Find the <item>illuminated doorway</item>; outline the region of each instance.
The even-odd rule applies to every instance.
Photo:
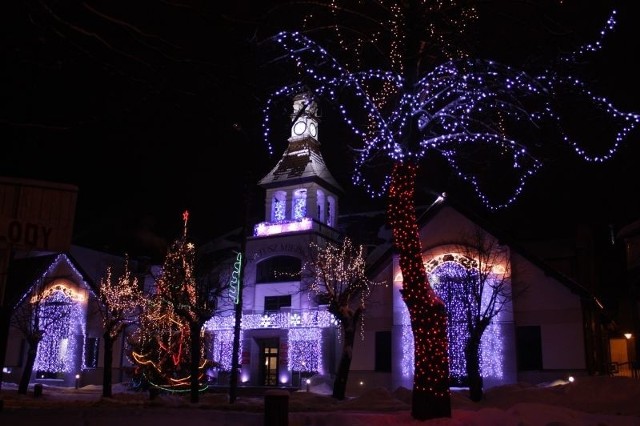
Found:
[[[259,341],[260,349],[260,384],[266,386],[275,386],[279,383],[277,382],[278,374],[279,342],[279,339],[275,338],[269,339],[262,339]]]
[[[631,377],[631,371],[629,361],[628,340],[624,338],[612,338],[609,340],[610,352],[610,357],[611,363],[609,368],[612,375],[628,376]]]

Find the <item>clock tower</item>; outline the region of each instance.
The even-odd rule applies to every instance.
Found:
[[[305,92],[294,97],[293,102],[293,112],[291,116],[292,122],[290,141],[310,137],[317,140],[318,122],[318,108],[316,103],[312,98],[310,94]]]
[[[331,229],[332,234],[337,226],[338,204],[338,194],[342,193],[342,189],[328,170],[321,153],[317,130],[318,122],[318,107],[311,94],[305,91],[294,96],[291,117],[291,134],[288,140],[288,146],[279,162],[259,183],[266,191],[265,205],[266,209],[265,222],[260,224],[258,234],[262,232],[269,235],[294,228],[312,227],[322,224],[324,229]]]

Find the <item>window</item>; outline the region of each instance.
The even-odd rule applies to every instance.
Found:
[[[336,216],[335,207],[335,201],[334,197],[330,196],[328,197],[327,198],[327,208],[326,223],[328,226],[335,227],[335,214]]]
[[[289,256],[276,256],[259,263],[256,270],[256,283],[283,282],[296,281],[300,281],[300,273],[302,266],[301,260],[295,257]]]
[[[317,190],[317,214],[316,218],[319,222],[324,223],[325,219],[325,205],[326,207],[325,195],[323,191],[319,190]]]
[[[87,337],[85,344],[85,364],[87,368],[97,368],[98,366],[99,342],[99,338],[93,337]]]
[[[272,202],[271,217],[271,222],[276,222],[285,220],[286,216],[285,217],[286,211],[285,213],[286,193],[283,191],[277,191],[274,195]]]
[[[299,189],[294,192],[293,205],[293,215],[292,219],[296,220],[306,217],[307,212],[306,211],[306,207],[307,189]]]
[[[542,370],[542,356],[541,331],[539,326],[520,326],[516,328],[516,340],[517,360],[518,370]]]
[[[264,308],[265,312],[279,311],[281,307],[291,307],[291,295],[282,295],[280,296],[266,296],[265,299]]]
[[[375,371],[384,372],[391,372],[391,331],[378,331],[375,335]]]

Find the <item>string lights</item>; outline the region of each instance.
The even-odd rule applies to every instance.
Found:
[[[33,366],[37,376],[41,378],[60,378],[69,373],[76,373],[86,367],[85,350],[87,304],[89,296],[93,294],[86,282],[82,281],[82,275],[65,254],[59,254],[35,282],[39,284],[29,289],[15,305],[15,316],[20,317],[25,315],[29,318],[13,318],[19,323],[24,322],[24,326],[18,325],[19,329],[32,335],[24,336],[29,340],[36,339],[37,351]],[[78,280],[84,284],[83,288],[66,279],[50,278],[61,275],[59,271],[64,264]]]
[[[206,389],[205,373],[210,361],[205,358],[206,343],[199,346],[200,353],[193,354],[191,349],[192,330],[191,325],[198,321],[203,312],[209,312],[210,307],[197,291],[198,287],[194,276],[195,246],[187,238],[189,214],[186,210],[183,214],[184,229],[182,234],[170,246],[164,261],[161,274],[156,280],[156,290],[142,307],[142,312],[139,318],[140,326],[130,338],[131,360],[137,367],[137,374],[143,376],[148,383],[158,388],[174,392],[191,391],[191,365],[193,356],[201,360],[197,366],[199,391]]]
[[[241,331],[257,329],[274,328],[288,330],[287,337],[289,347],[288,356],[288,365],[290,369],[303,372],[314,372],[321,373],[324,369],[322,361],[323,329],[337,328],[337,323],[333,315],[325,310],[305,310],[300,312],[248,313],[243,314],[241,326]],[[222,371],[230,371],[234,322],[232,317],[217,316],[212,318],[205,324],[205,328],[213,335],[213,360]]]
[[[447,333],[449,344],[448,350],[450,369],[450,375],[452,382],[463,383],[467,374],[464,349],[469,335],[468,325],[469,303],[463,303],[463,298],[473,297],[464,284],[470,279],[470,275],[477,273],[470,264],[466,265],[460,261],[461,256],[449,254],[451,260],[437,263],[428,269],[429,282],[433,285],[434,290],[445,304],[449,319]],[[501,327],[501,318],[499,314],[488,327],[482,338],[480,357],[481,372],[482,377],[499,379],[503,377],[504,355],[505,350]],[[413,335],[410,325],[409,313],[406,307],[402,307],[402,373],[404,377],[412,376],[414,359],[413,348]],[[481,306],[486,307],[490,302],[491,292],[483,292]]]
[[[38,345],[37,354],[33,369],[40,375],[47,373],[57,374],[62,373],[73,373],[85,367],[84,356],[84,351],[80,351],[84,344],[85,329],[86,323],[85,305],[79,303],[70,296],[73,292],[62,285],[53,285],[47,292],[46,297],[39,301],[39,309],[40,329],[45,331]],[[82,353],[80,360],[77,359],[78,353]]]
[[[387,213],[403,276],[402,297],[407,306],[414,342],[414,375],[412,416],[420,420],[452,415],[448,386],[449,370],[446,305],[430,285],[422,260],[421,242],[415,212],[415,185],[419,161],[431,154],[444,158],[461,179],[469,184],[483,204],[491,210],[507,207],[521,194],[527,182],[542,166],[543,148],[549,147],[552,134],[587,161],[600,162],[610,159],[617,151],[621,142],[640,121],[640,115],[618,111],[607,99],[594,95],[580,78],[549,69],[533,75],[490,60],[472,58],[448,41],[463,34],[467,23],[476,19],[475,9],[452,3],[415,0],[406,2],[379,2],[360,14],[374,27],[378,24],[388,38],[376,45],[377,30],[362,32],[375,50],[368,52],[358,50],[361,40],[339,47],[354,57],[380,51],[390,62],[389,69],[360,69],[361,61],[354,59],[344,65],[317,43],[299,32],[281,32],[274,37],[298,72],[301,81],[283,87],[273,93],[265,106],[263,126],[265,140],[271,152],[269,124],[276,99],[293,95],[304,90],[334,105],[360,144],[352,181],[373,197],[388,196]],[[583,147],[585,143],[570,134],[566,121],[571,118],[561,104],[568,95],[591,108],[611,124],[614,137],[607,147],[593,152]],[[599,40],[594,45],[586,44],[564,59],[568,61],[600,48]],[[502,174],[499,187],[489,180],[487,164]],[[614,28],[614,12],[601,33],[601,39]],[[336,14],[345,10],[334,0],[329,9]],[[388,20],[378,18],[378,5],[389,15]],[[459,14],[444,16],[438,12],[458,10]],[[347,33],[336,26],[336,32],[348,39]]]
[[[448,60],[429,71],[414,84],[409,85],[401,73],[379,70],[349,71],[313,40],[297,32],[281,32],[274,39],[288,54],[304,78],[305,84],[317,98],[325,98],[337,107],[345,122],[363,145],[359,150],[353,177],[354,184],[363,187],[372,197],[381,197],[388,192],[390,169],[385,174],[376,166],[373,173],[367,173],[369,163],[383,156],[389,159],[388,165],[398,161],[418,161],[431,153],[442,155],[461,179],[469,183],[485,206],[492,210],[506,207],[516,200],[530,178],[543,166],[535,147],[543,144],[550,135],[540,130],[552,128],[561,139],[587,162],[603,162],[613,157],[623,140],[640,123],[640,115],[618,111],[605,97],[595,95],[582,80],[572,75],[562,75],[552,69],[545,69],[538,76],[489,60],[465,58]],[[570,135],[563,125],[565,117],[557,103],[570,94],[609,120],[615,128],[613,142],[607,147],[590,153],[577,138]],[[502,170],[509,170],[513,177],[501,190],[491,192],[483,178],[484,169],[478,169],[469,158],[469,151],[482,156]],[[275,100],[293,95],[302,89],[302,83],[293,83],[275,91],[265,105],[263,123],[264,135],[269,151],[273,152],[269,137],[272,111]],[[561,62],[568,62],[599,50],[605,37],[613,30],[615,23],[613,11],[596,43],[582,45],[576,52],[562,56]],[[372,86],[393,88],[395,102],[370,90]],[[416,138],[407,144],[410,128]],[[377,97],[388,99],[383,106]]]

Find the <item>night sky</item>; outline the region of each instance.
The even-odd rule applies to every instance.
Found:
[[[258,58],[255,42],[263,28],[277,24],[258,19],[270,2],[119,1],[50,2],[50,1],[4,2],[0,15],[3,31],[0,88],[0,175],[75,184],[79,189],[74,241],[78,244],[113,251],[157,255],[166,241],[174,238],[182,227],[181,214],[187,208],[191,213],[191,234],[201,243],[242,225],[248,199],[252,223],[263,218],[263,194],[254,184],[274,166],[285,147],[287,134],[283,132],[276,155],[270,157],[261,138],[261,111],[270,89],[291,81],[279,81]],[[567,155],[553,157],[513,207],[494,216],[512,233],[541,228],[562,228],[575,221],[620,227],[640,217],[638,167],[640,131],[634,130],[615,160],[602,166],[582,163]],[[618,31],[591,76],[599,89],[624,111],[640,111],[638,14],[627,1],[620,10]],[[509,2],[494,2],[495,10],[488,6],[485,23],[486,51],[514,62],[524,60],[562,34],[542,35],[531,30],[527,36],[511,37],[510,33],[544,17],[511,13],[507,21],[498,6]],[[350,135],[328,110],[320,129],[325,159],[334,175],[351,195],[342,202],[342,212],[365,201],[368,208],[384,206],[382,200],[369,200],[362,190],[350,184],[350,160],[345,143]],[[479,212],[490,216],[451,172],[436,161],[425,166],[422,184],[436,191],[446,191]],[[570,8],[578,33],[597,32],[606,14],[590,6]]]

